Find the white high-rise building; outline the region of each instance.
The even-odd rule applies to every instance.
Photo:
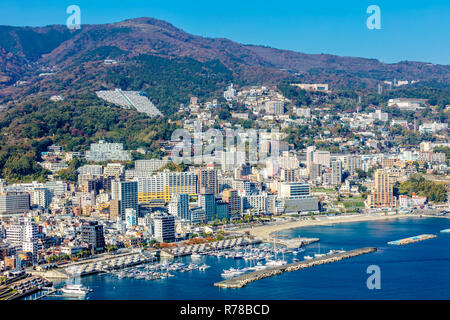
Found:
[[[51,201],[51,195],[50,191],[46,188],[38,188],[40,187],[33,189],[31,192],[31,205],[36,205],[40,206],[44,208],[47,208]]]
[[[99,162],[111,160],[127,161],[131,161],[131,154],[123,149],[123,143],[108,143],[102,140],[101,139],[98,143],[94,143],[90,145],[90,150],[86,151],[86,160],[89,161]]]
[[[342,163],[340,160],[336,160],[331,163],[331,185],[340,185],[342,181],[342,174],[343,172]]]
[[[7,192],[0,195],[0,216],[4,215],[8,215],[26,213],[30,208],[30,194],[23,192]]]
[[[236,95],[236,90],[233,86],[233,84],[231,84],[224,93],[224,97],[227,101],[231,101],[231,100],[235,99]]]
[[[78,173],[81,175],[87,175],[98,176],[103,174],[103,166],[99,165],[85,165],[78,168]]]
[[[314,151],[313,158],[313,162],[324,166],[326,167],[330,167],[330,162],[331,156],[329,151],[317,150],[318,151]]]
[[[38,250],[38,229],[37,225],[32,218],[27,217],[23,217],[16,223],[9,225],[6,232],[7,236],[6,237],[8,242],[13,246],[23,251],[32,253],[32,259],[33,264],[37,264]]]
[[[138,195],[139,203],[143,203],[148,202],[153,199],[162,199],[169,202],[174,194],[180,194],[197,195],[197,175],[193,172],[173,172],[166,170],[155,175],[148,177],[141,177],[137,179],[138,183]]]
[[[170,214],[184,220],[189,220],[189,196],[186,194],[175,194],[172,198],[170,202],[169,201],[168,210],[169,214]]]
[[[162,242],[170,242],[175,240],[175,217],[168,214],[160,213],[153,216],[154,226],[154,234],[157,241]]]

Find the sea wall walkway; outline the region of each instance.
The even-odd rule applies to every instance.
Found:
[[[318,265],[330,263],[377,251],[376,247],[366,247],[362,248],[335,254],[329,255],[322,257],[298,262],[254,272],[219,282],[213,284],[214,286],[226,288],[239,288],[243,287],[249,283],[265,278],[281,274],[285,272],[289,272],[311,267]]]

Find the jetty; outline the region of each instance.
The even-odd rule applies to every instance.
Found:
[[[365,247],[363,248],[357,249],[340,253],[333,254],[318,258],[293,263],[257,271],[251,273],[225,280],[220,282],[214,283],[214,286],[225,288],[241,288],[252,282],[277,275],[287,272],[295,271],[315,266],[334,262],[377,251],[377,248],[373,247]]]
[[[278,245],[284,246],[289,249],[292,249],[318,242],[321,240],[318,238],[308,238],[304,237],[298,238],[288,239],[284,239],[277,236],[278,237],[273,237],[273,241]]]
[[[432,234],[423,234],[421,235],[415,236],[402,239],[388,242],[388,244],[393,245],[404,245],[417,242],[426,240],[434,238],[438,237],[437,236]]]

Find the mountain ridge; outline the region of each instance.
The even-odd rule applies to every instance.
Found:
[[[67,82],[72,76],[76,78],[84,75],[76,73],[81,69],[86,74],[98,79],[97,84],[103,81],[100,68],[93,67],[93,59],[84,61],[83,57],[103,48],[118,48],[110,51],[121,52],[115,57],[125,63],[141,55],[151,55],[171,59],[179,59],[190,58],[203,63],[217,60],[232,72],[235,81],[244,84],[273,84],[284,79],[308,82],[328,82],[331,88],[343,88],[374,89],[379,82],[396,78],[403,80],[433,81],[446,84],[450,83],[450,66],[411,61],[401,61],[397,63],[385,64],[376,59],[356,57],[345,57],[329,54],[310,54],[258,45],[246,45],[224,38],[211,38],[190,34],[166,21],[148,17],[143,17],[112,23],[82,25],[81,30],[68,30],[65,26],[59,25],[40,27],[22,27],[0,26],[0,96],[16,93],[24,94],[30,91],[10,87],[18,80],[29,81],[31,85],[38,83],[37,75],[40,71],[52,68],[60,72],[73,73],[55,76],[56,81]],[[30,90],[43,92],[44,86]],[[111,58],[107,55],[101,58]]]

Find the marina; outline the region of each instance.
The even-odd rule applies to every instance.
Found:
[[[140,252],[141,253],[136,253],[121,255],[116,257],[112,256],[106,258],[96,259],[92,261],[86,261],[75,263],[55,269],[44,271],[30,271],[30,273],[50,279],[67,279],[85,276],[100,273],[104,273],[116,270],[147,263],[156,261],[158,258],[150,253]]]
[[[237,238],[228,239],[207,243],[197,244],[166,249],[162,249],[160,253],[162,257],[177,257],[190,255],[198,258],[200,254],[206,254],[206,253],[224,250],[250,245],[255,245],[263,242],[257,238],[252,239],[244,237],[239,237]]]
[[[173,277],[179,272],[204,271],[211,267],[206,264],[198,264],[202,257],[214,257],[219,259],[242,260],[246,262],[247,266],[243,268],[238,268],[232,267],[228,269],[224,269],[220,275],[224,278],[228,278],[250,272],[266,269],[271,267],[284,265],[288,263],[285,257],[285,255],[297,260],[296,256],[305,251],[305,249],[300,247],[293,250],[283,247],[277,247],[275,241],[272,245],[267,243],[254,245],[252,244],[242,247],[237,247],[227,250],[217,250],[193,254],[186,258],[191,259],[189,264],[166,260],[159,263],[145,265],[132,268],[127,268],[109,273],[118,278],[131,278],[139,280],[155,280]],[[328,254],[336,252],[331,250]]]
[[[57,293],[40,298],[44,300],[116,300],[200,299],[215,300],[246,299],[398,299],[426,299],[431,297],[439,299],[448,298],[448,262],[449,254],[447,250],[450,238],[443,235],[432,241],[424,241],[418,246],[405,246],[400,249],[396,246],[387,245],[388,240],[406,238],[405,229],[414,235],[425,234],[438,234],[440,230],[450,228],[450,221],[430,218],[424,219],[409,218],[405,219],[361,222],[331,226],[315,226],[283,231],[283,235],[290,238],[307,237],[320,237],[320,254],[331,255],[334,251],[376,246],[377,252],[322,265],[315,268],[305,268],[300,272],[285,272],[279,276],[268,277],[260,281],[256,281],[237,290],[217,287],[212,284],[237,277],[233,276],[226,278],[222,277],[223,272],[232,268],[246,271],[239,276],[247,275],[255,272],[246,268],[257,266],[265,271],[260,265],[266,266],[266,260],[244,259],[252,253],[273,253],[274,248],[273,241],[256,245],[212,251],[195,259],[188,255],[152,262],[138,266],[85,276],[75,281],[94,291],[84,296],[69,296]],[[174,277],[163,277],[153,280],[137,279],[133,277],[119,277],[114,273],[136,269],[145,272],[145,267],[160,264],[180,263],[187,267],[192,263],[200,266],[204,264],[210,266],[203,271],[199,269],[188,271],[169,271]],[[271,260],[283,260],[283,251],[287,264],[306,260],[309,255],[313,261],[315,253],[319,253],[318,243],[294,249],[288,249],[276,243],[277,257]],[[392,290],[367,290],[366,283],[367,277],[366,268],[373,263],[391,271],[383,273],[383,282],[391,284]],[[58,288],[73,283],[73,280],[55,279],[53,287]],[[422,285],[412,290],[408,290],[411,278],[417,279]],[[430,273],[426,272],[417,273],[418,269],[431,268],[437,272]],[[240,251],[243,257],[236,259],[232,257],[235,251]]]
[[[388,242],[388,244],[393,245],[404,245],[408,244],[422,241],[434,238],[438,237],[437,236],[432,234],[421,234],[421,235],[410,237],[398,240]]]
[[[364,247],[366,248],[357,249],[345,252],[336,253],[326,256],[324,256],[306,261],[296,262],[280,266],[273,267],[259,271],[255,271],[249,274],[244,275],[225,280],[220,282],[214,283],[214,286],[225,288],[241,288],[247,285],[248,283],[287,272],[295,271],[323,264],[335,262],[357,256],[377,251],[377,249],[373,247]]]
[[[23,298],[40,291],[52,285],[52,283],[46,279],[42,277],[29,275],[24,275],[17,280],[7,284],[0,286],[0,300],[14,300]]]

